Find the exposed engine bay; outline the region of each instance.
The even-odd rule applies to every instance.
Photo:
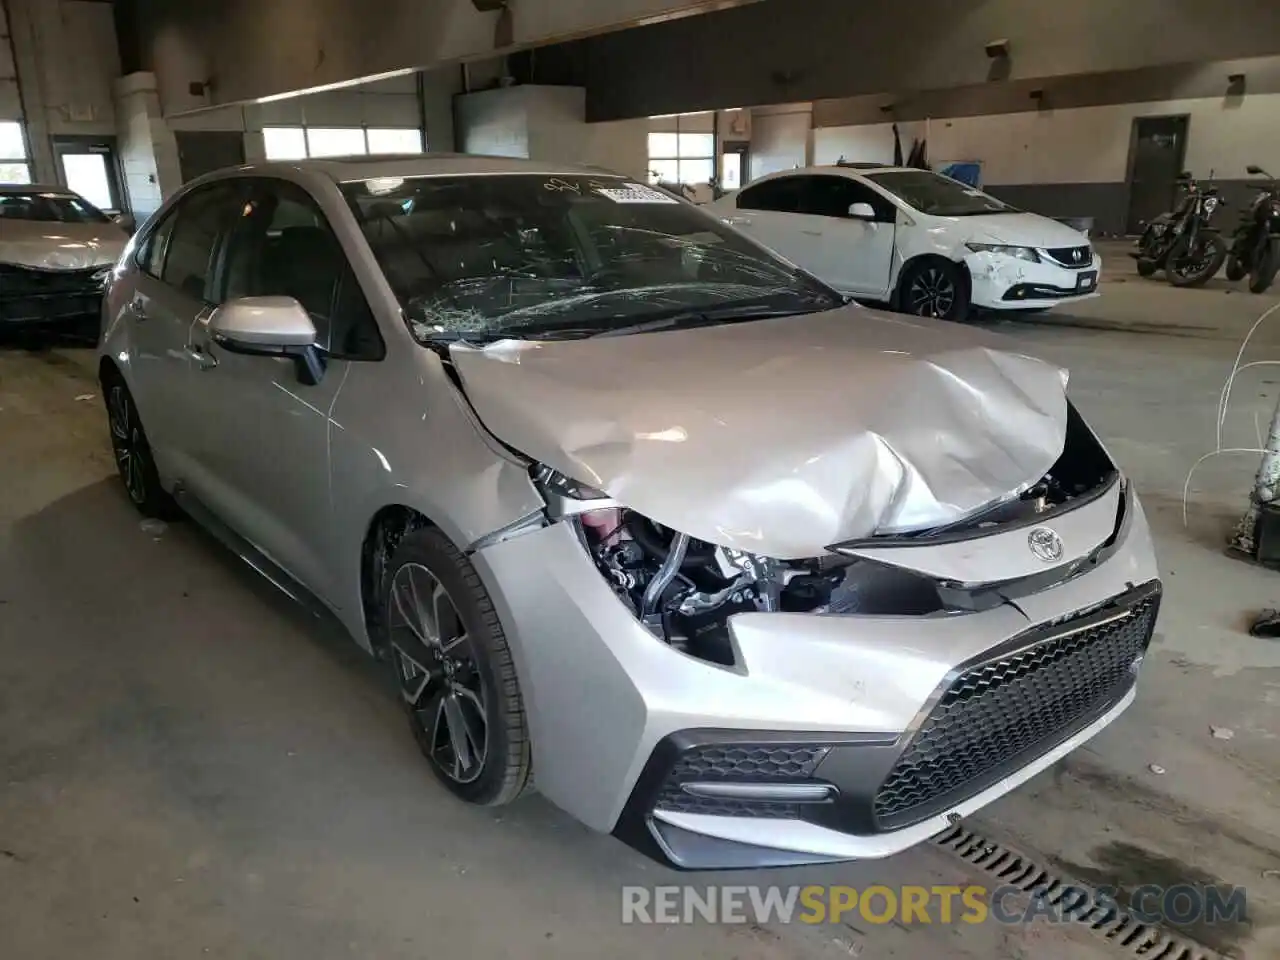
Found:
[[[937,591],[929,579],[877,564],[834,554],[811,561],[780,561],[709,544],[660,525],[634,511],[619,506],[583,513],[579,519],[584,540],[597,566],[621,599],[658,638],[695,657],[726,665],[734,662],[726,621],[735,614],[745,612],[924,614],[942,609]]]
[[[605,500],[599,508],[575,512],[573,520],[594,563],[620,599],[656,637],[690,655],[727,666],[735,661],[727,622],[735,614],[749,612],[809,613],[817,615],[918,616],[975,610],[973,592],[908,569],[838,552],[845,545],[833,545],[832,551],[811,560],[780,560],[708,543],[662,525],[640,513]],[[908,540],[923,547],[942,538],[988,536],[1069,510],[1111,487],[1118,477],[1109,457],[1072,406],[1069,411],[1065,449],[1050,473],[1027,489],[957,523],[901,536],[868,539],[860,544]],[[990,602],[1003,602],[995,590]],[[579,490],[574,498],[591,499]]]

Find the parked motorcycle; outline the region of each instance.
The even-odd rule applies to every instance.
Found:
[[[1138,249],[1130,254],[1137,260],[1138,273],[1146,278],[1163,269],[1171,284],[1180,287],[1201,286],[1218,272],[1227,256],[1227,245],[1218,230],[1212,226],[1212,218],[1223,202],[1216,187],[1202,188],[1190,173],[1184,173],[1178,178],[1185,190],[1184,197],[1175,209],[1156,218],[1146,225],[1138,244]]]
[[[1261,190],[1242,218],[1233,236],[1226,264],[1226,277],[1235,282],[1248,274],[1250,292],[1262,293],[1271,286],[1280,267],[1280,186],[1270,174],[1256,165],[1249,165],[1246,170],[1250,175],[1266,177],[1272,182]]]

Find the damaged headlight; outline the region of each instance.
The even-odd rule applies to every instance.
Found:
[[[96,270],[91,276],[92,281],[101,289],[104,291],[109,288],[112,278],[114,270],[114,266],[109,265]]]
[[[1018,246],[972,242],[967,242],[966,247],[971,251],[977,253],[987,253],[1012,257],[1034,263],[1040,263],[1041,259],[1038,253],[1034,248]]]

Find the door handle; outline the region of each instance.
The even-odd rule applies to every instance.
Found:
[[[218,364],[217,358],[196,345],[188,345],[183,352],[185,356],[196,364],[198,369],[203,371],[215,368]]]
[[[134,316],[138,320],[146,320],[147,316],[145,302],[141,296],[135,296],[130,302],[129,307]]]
[[[733,216],[723,218],[725,223],[734,226],[750,225],[751,219],[747,217]]]
[[[803,230],[800,232],[804,235],[814,237],[820,237],[824,235],[821,231],[809,230]]]

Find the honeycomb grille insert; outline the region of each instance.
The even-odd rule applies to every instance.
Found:
[[[801,783],[810,779],[819,764],[829,751],[829,747],[809,744],[716,744],[696,747],[684,753],[669,771],[654,808],[676,812],[744,817],[776,818],[798,818],[799,810],[797,804],[772,801],[700,797],[684,792],[682,783],[723,781],[739,783]]]
[[[1006,766],[1016,760],[1020,765],[1049,750],[1113,706],[1128,690],[1136,677],[1131,667],[1149,644],[1158,607],[1158,594],[1149,595],[1121,617],[1071,633],[1073,619],[1060,624],[1061,634],[964,671],[947,689],[891,770],[874,799],[874,814],[881,828],[894,828],[922,820],[965,797],[976,793],[1007,772]]]

